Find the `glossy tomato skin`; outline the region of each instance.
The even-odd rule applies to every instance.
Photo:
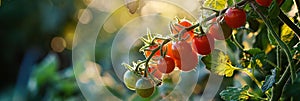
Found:
[[[242,9],[237,8],[233,7],[230,7],[232,8],[227,9],[224,15],[224,18],[227,25],[232,28],[237,28],[243,26],[246,22],[246,12]]]
[[[136,93],[140,96],[144,98],[150,97],[153,93],[155,89],[153,81],[151,79],[144,77],[141,78],[137,81],[135,87],[136,85]]]
[[[190,44],[185,41],[176,41],[178,42],[174,42],[172,46],[172,52],[175,59],[176,65],[180,70],[185,71],[189,71],[193,69],[197,66],[198,62],[198,58],[197,54],[193,50]]]
[[[220,19],[220,21],[215,20],[218,18],[216,18],[212,19],[212,23],[213,23],[209,28],[208,34],[209,34],[213,37],[218,40],[224,40],[229,38],[232,34],[232,28],[229,27],[225,22],[223,18],[223,16],[222,16],[217,19]]]
[[[131,90],[135,90],[135,86],[138,79],[140,79],[140,78],[136,73],[135,75],[134,71],[127,70],[124,75],[123,79],[125,84],[127,88]]]
[[[179,60],[181,59],[179,58],[187,53],[193,52],[192,51],[192,49],[190,44],[185,41],[175,41],[177,42],[173,42],[172,45],[172,50],[173,58]]]
[[[194,47],[198,54],[205,55],[206,55],[210,54],[213,49],[214,51],[214,42],[215,44],[213,37],[211,37],[208,33],[207,35],[197,36],[196,35],[193,39],[193,43]]]
[[[172,72],[174,70],[175,66],[175,62],[171,57],[165,56],[167,57],[161,58],[158,62],[157,67],[159,71],[163,73],[167,73],[167,74]]]
[[[257,4],[264,7],[269,7],[271,5],[272,1],[273,0],[256,0]]]
[[[194,38],[194,30],[191,30],[187,32],[182,35],[182,38],[186,38],[189,34],[189,38],[185,41],[191,42],[192,38],[193,36]],[[177,24],[184,26],[185,27],[189,27],[193,25],[187,20],[183,20],[181,21]],[[182,28],[180,28],[180,27],[175,25],[175,29],[171,31],[174,33],[172,34],[178,34],[177,30],[178,31],[180,32]]]

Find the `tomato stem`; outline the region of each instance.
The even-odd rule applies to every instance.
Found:
[[[256,78],[253,74],[246,69],[237,69],[244,73],[248,75],[256,84],[261,90],[262,85],[261,84]]]
[[[296,25],[284,14],[282,10],[281,9],[278,17],[282,22],[283,22],[289,27],[299,36],[300,36],[300,28]]]
[[[186,32],[196,28],[197,27],[201,25],[198,23],[195,24],[189,27],[186,27],[180,30],[179,33],[174,35],[174,37],[179,37],[179,41],[180,40],[182,35]]]
[[[149,63],[151,59],[158,50],[162,48],[160,47],[162,47],[170,41],[171,41],[171,39],[168,39],[164,40],[162,44],[158,47],[156,48],[152,51],[151,50],[151,55],[150,53],[149,57],[146,58],[146,60],[144,72],[144,77],[148,77],[147,76],[149,65]]]
[[[224,13],[225,13],[228,8],[226,8],[222,10],[221,9],[220,13],[217,13],[213,15],[208,17],[201,22],[202,23],[209,21],[214,18]],[[249,0],[243,0],[235,4],[238,6],[242,6],[248,3],[248,1],[251,1]]]
[[[216,13],[219,13],[220,11],[210,8],[204,7],[199,8],[202,9],[203,9],[212,11]]]
[[[138,72],[139,66],[147,61],[144,61],[146,60],[142,61],[139,63],[137,65],[135,69],[136,72]]]

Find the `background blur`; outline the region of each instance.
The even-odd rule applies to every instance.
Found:
[[[100,15],[100,19],[104,19],[106,16],[101,17],[101,12],[106,14],[111,13],[116,14],[116,18],[112,18],[113,24],[107,23],[101,31],[102,35],[109,35],[101,38],[98,38],[95,55],[95,61],[84,64],[88,66],[96,64],[98,68],[97,70],[101,71],[102,76],[111,92],[120,98],[127,98],[135,92],[129,91],[117,77],[113,72],[112,65],[109,59],[106,58],[110,55],[111,42],[115,34],[121,26],[127,23],[126,21],[119,21],[119,19],[126,19],[127,21],[139,16],[145,15],[149,13],[157,12],[161,10],[169,12],[165,15],[172,17],[177,16],[172,13],[180,12],[179,17],[192,17],[189,15],[185,15],[179,10],[169,5],[162,5],[162,6],[170,9],[157,9],[157,4],[147,4],[144,9],[133,15],[129,14],[128,10],[121,7],[120,12],[115,12],[113,11],[125,2],[122,0],[113,0],[115,1],[99,0],[95,1],[88,11],[83,11],[93,0],[33,0],[29,1],[23,0],[1,0],[0,13],[0,44],[1,48],[0,53],[0,65],[1,69],[0,78],[0,101],[13,100],[17,101],[22,100],[83,100],[85,99],[80,91],[75,78],[72,66],[72,44],[75,30],[78,22],[85,24],[89,23],[93,18],[92,13],[98,12]],[[180,4],[182,6],[188,7],[188,11],[193,11],[198,14],[196,10],[199,4],[196,0],[191,0],[183,3],[178,0],[170,0],[171,2]],[[132,48],[132,56],[130,61],[145,58],[137,51],[142,44],[141,42],[137,42]],[[88,80],[91,76],[87,74],[82,76],[84,77],[79,80]],[[81,19],[80,18],[84,12],[86,16]],[[92,78],[100,76],[99,75],[92,75]],[[161,29],[159,30],[166,32],[169,30]],[[158,22],[163,21],[168,21],[166,20],[158,20]],[[94,71],[92,69],[89,73]]]
[[[13,100],[24,99],[22,100],[31,99],[45,99],[56,98],[60,99],[71,98],[74,96],[77,98],[82,98],[82,97],[76,84],[73,72],[71,66],[72,40],[75,28],[80,14],[80,10],[86,7],[86,1],[78,0],[34,0],[30,1],[22,0],[1,0],[0,13],[0,36],[1,40],[0,63],[1,67],[0,80],[0,100]],[[33,83],[33,86],[27,86]],[[58,82],[62,82],[55,86]]]

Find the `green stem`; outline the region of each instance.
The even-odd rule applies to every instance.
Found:
[[[294,64],[292,62],[292,57],[290,48],[284,43],[276,33],[272,26],[270,21],[267,19],[266,18],[261,12],[257,10],[257,7],[253,4],[255,3],[251,2],[251,6],[262,19],[265,23],[268,28],[269,30],[270,28],[271,34],[275,39],[278,44],[284,51],[287,56],[287,57],[289,64],[291,75],[292,83],[293,83],[296,76],[294,70]]]
[[[139,63],[138,63],[135,69],[136,73],[137,72],[140,65],[146,62],[147,61],[143,61]]]
[[[161,47],[170,41],[172,40],[168,39],[165,39],[167,40],[163,40],[165,41],[158,47],[154,49],[146,60],[144,73],[144,77],[147,77],[149,65],[148,65],[151,59],[155,54],[157,51],[161,49]]]
[[[224,8],[226,9],[221,10],[220,13],[216,13],[216,14],[213,15],[208,17],[201,22],[201,23],[206,22],[218,16],[220,15],[218,14],[222,13],[221,14],[225,13],[228,8]],[[248,1],[252,1],[250,0],[243,0],[235,4],[238,6],[242,6],[245,5]]]
[[[232,35],[234,44],[242,51],[244,51],[243,47],[240,45],[236,39],[235,35]]]
[[[261,84],[256,78],[253,74],[246,69],[239,69],[240,71],[246,74],[255,82],[257,86],[261,89],[262,85]]]
[[[178,35],[179,39],[180,40],[182,36],[185,32],[192,30],[193,29],[194,29],[200,25],[198,22],[197,24],[195,24],[189,27],[187,27],[181,30],[180,31],[179,33],[174,35],[174,37],[177,37]]]
[[[271,61],[266,59],[265,60],[266,62],[277,69],[281,68],[280,67]]]

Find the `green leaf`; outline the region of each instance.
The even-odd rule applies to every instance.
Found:
[[[226,6],[227,1],[225,0],[207,0],[204,2],[204,6],[207,7],[212,8],[217,10],[221,10],[225,8]]]
[[[292,28],[291,30],[285,23],[281,28],[281,40],[285,42],[285,43],[289,43],[293,38],[295,35],[293,31],[292,32]]]
[[[235,5],[234,4],[233,0],[227,0],[228,7],[229,6]]]
[[[291,10],[292,6],[294,3],[294,2],[286,0],[284,0],[284,2],[281,7],[281,9],[285,12],[289,12]]]
[[[215,73],[222,76],[231,77],[233,75],[234,71],[235,70],[239,69],[239,68],[232,66],[229,58],[227,54],[226,56],[222,51],[215,49],[211,54],[202,58],[202,60],[206,66],[206,68]]]
[[[222,91],[220,94],[221,98],[226,101],[241,101],[239,100],[246,101],[248,98],[249,100],[248,92],[249,86],[247,85],[241,88],[231,87],[227,87],[227,89]]]
[[[277,45],[277,43],[275,39],[272,35],[271,33],[272,33],[268,28],[268,37],[270,44],[275,45]]]
[[[262,86],[261,88],[263,92],[267,91],[268,89],[272,87],[275,82],[276,78],[276,71],[277,70],[273,69],[271,70],[272,74],[267,76],[265,79],[265,81]]]
[[[252,48],[247,51],[247,52],[253,56],[264,51],[260,50],[262,49],[256,48]]]
[[[269,13],[268,17],[271,18],[275,18],[279,15],[280,11],[280,7],[279,6],[276,2],[272,2],[272,6],[271,4],[269,11],[268,15]]]

